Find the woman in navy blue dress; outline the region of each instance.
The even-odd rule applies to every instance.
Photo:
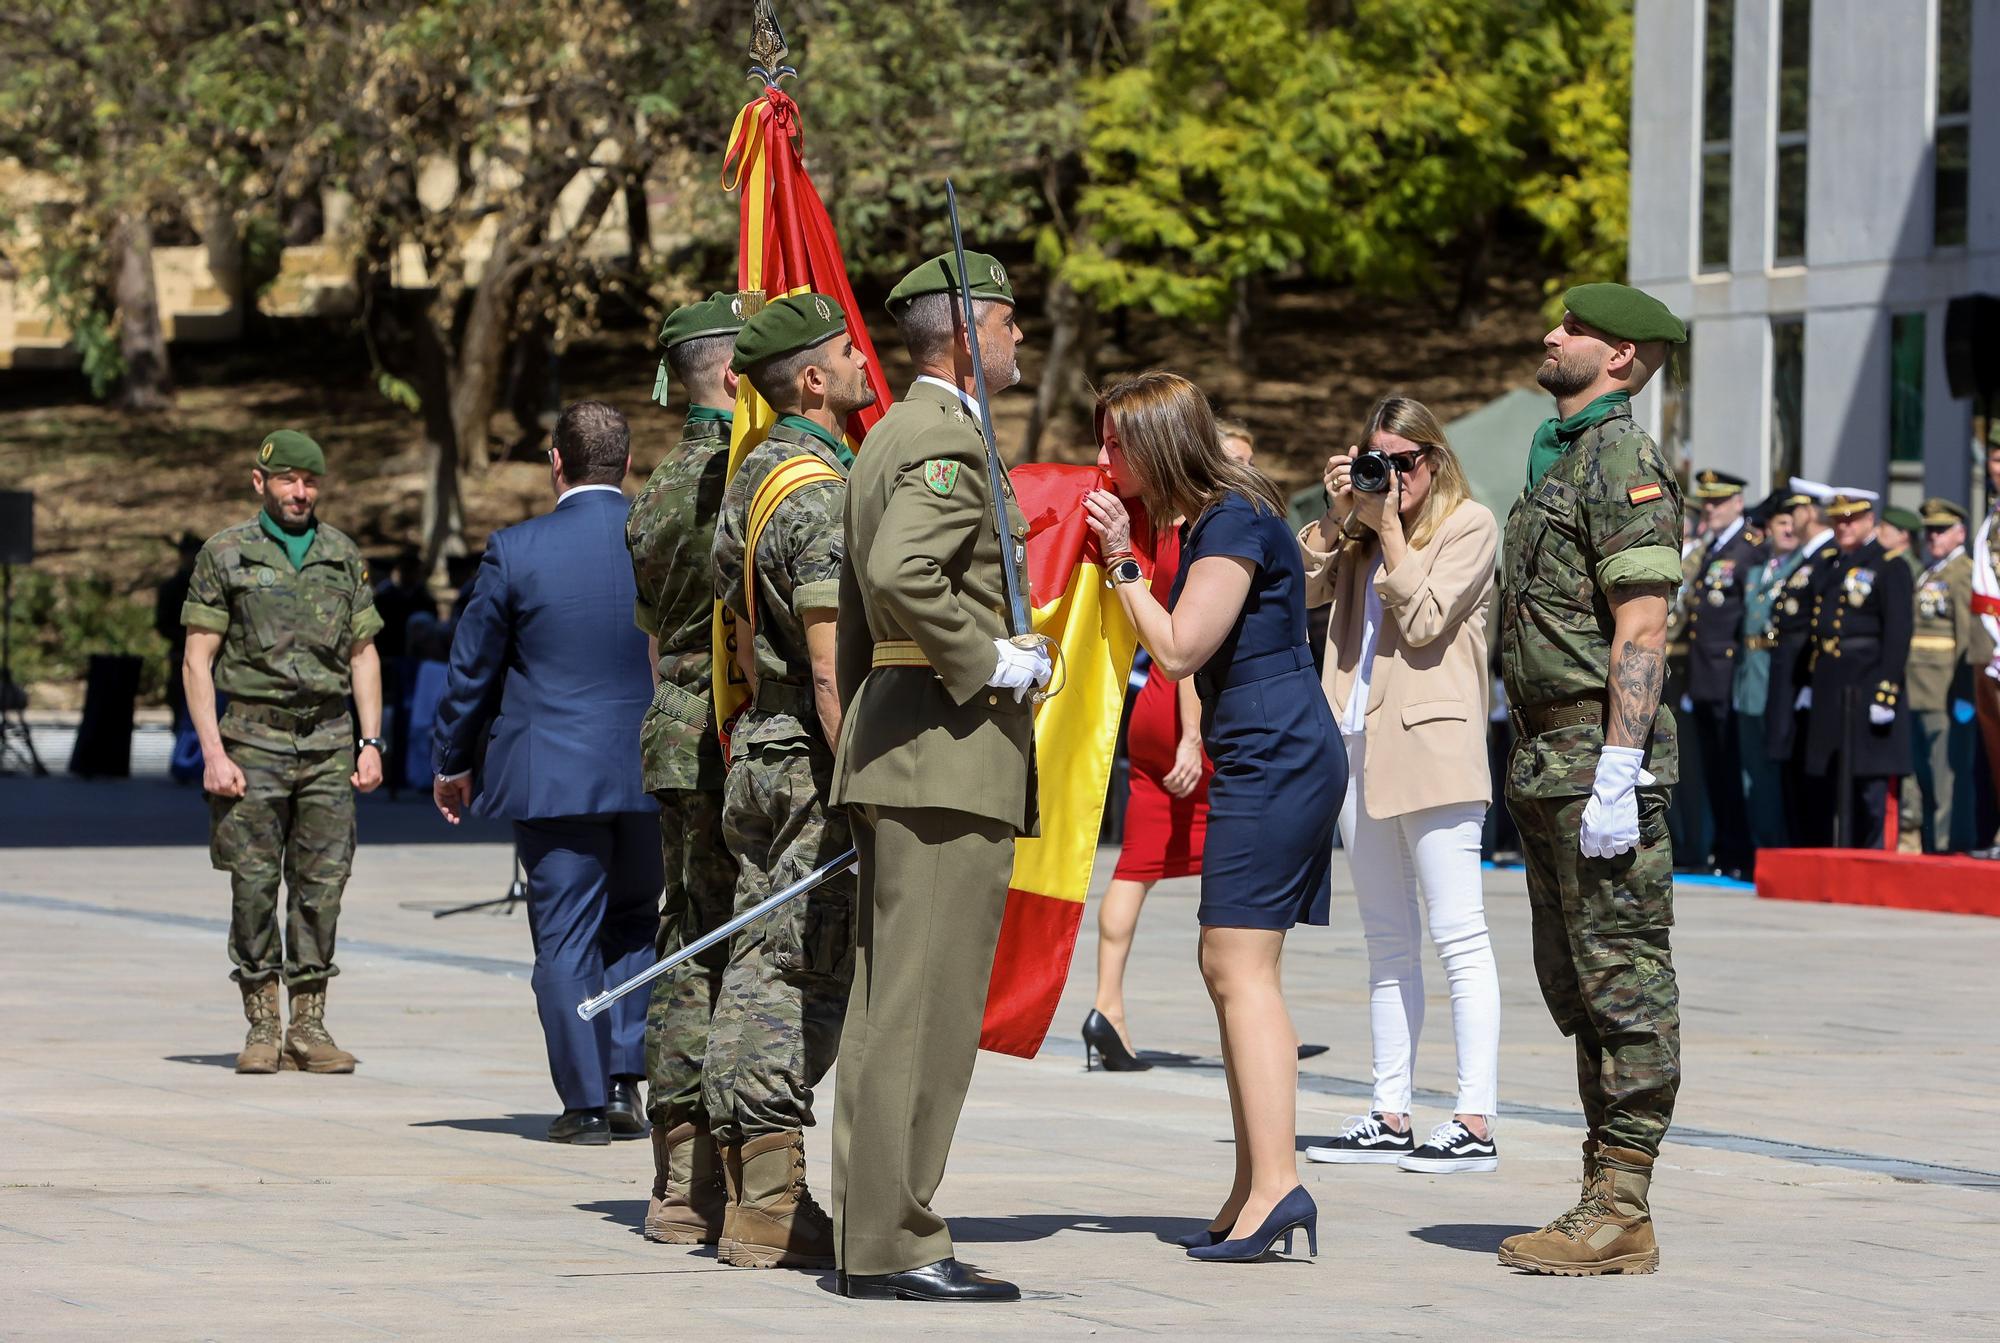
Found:
[[[1114,427],[1098,458],[1120,490],[1092,492],[1085,505],[1125,609],[1153,662],[1174,679],[1194,674],[1203,707],[1203,742],[1214,763],[1200,900],[1201,968],[1218,1017],[1236,1140],[1235,1182],[1210,1228],[1183,1241],[1195,1259],[1254,1259],[1301,1227],[1316,1254],[1316,1209],[1296,1177],[1297,1038],[1279,987],[1284,934],[1296,923],[1328,923],[1332,837],[1348,778],[1345,753],[1306,644],[1303,564],[1274,483],[1222,454],[1208,400],[1192,382],[1154,371],[1125,382],[1102,395],[1098,413]],[[1118,494],[1141,497],[1151,517],[1184,517],[1181,571],[1165,607],[1119,558],[1130,555],[1130,522]]]

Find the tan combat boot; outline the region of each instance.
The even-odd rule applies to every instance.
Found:
[[[285,1035],[282,1069],[324,1074],[353,1073],[357,1059],[338,1047],[324,1026],[325,980],[313,984],[294,986],[290,992],[290,1024]]]
[[[730,1198],[718,1251],[720,1261],[740,1267],[821,1269],[835,1266],[831,1217],[815,1203],[806,1187],[806,1161],[802,1133],[793,1131],[763,1135],[736,1147],[722,1148]]]
[[[1633,1150],[1605,1147],[1598,1149],[1595,1177],[1581,1202],[1542,1230],[1508,1238],[1499,1249],[1500,1264],[1536,1273],[1570,1276],[1653,1273],[1658,1268],[1659,1256],[1647,1199],[1654,1157]]]
[[[723,1173],[723,1163],[717,1146],[704,1125],[684,1121],[670,1128],[656,1123],[652,1130],[656,1175],[644,1225],[644,1237],[657,1243],[686,1245],[715,1244],[719,1241],[730,1200]]]
[[[279,1070],[281,1038],[278,983],[274,977],[255,984],[239,983],[245,1016],[249,1023],[244,1046],[236,1059],[235,1071],[244,1074],[271,1074]]]

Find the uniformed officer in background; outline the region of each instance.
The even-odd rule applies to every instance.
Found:
[[[233,877],[229,949],[249,1028],[236,1071],[350,1073],[357,1060],[337,1046],[324,1025],[326,986],[333,975],[336,924],[357,836],[353,790],[371,791],[382,782],[381,680],[374,638],[382,626],[361,554],[349,536],[319,521],[315,509],[326,467],[322,449],[303,432],[279,429],[260,442],[251,469],[251,484],[263,503],[256,517],[210,537],[197,557],[181,617],[187,631],[184,676],[189,712],[202,747],[213,865]],[[279,976],[290,990],[290,1023],[279,1040]],[[280,880],[289,888],[282,942],[278,918]],[[358,750],[348,703],[350,690],[362,730]],[[217,690],[231,698],[218,722]]]
[[[1911,510],[1891,506],[1877,508],[1876,539],[1886,558],[1903,562],[1914,581],[1924,566],[1912,549],[1921,531],[1921,519]],[[1904,772],[1896,782],[1898,790],[1896,849],[1901,852],[1916,853],[1924,851],[1922,836],[1922,791],[1914,770]],[[1914,720],[1912,716],[1912,732],[1914,741]]]
[[[849,851],[854,846],[847,814],[827,805],[841,723],[834,661],[846,494],[845,420],[877,399],[839,303],[820,293],[802,293],[775,300],[751,317],[737,337],[732,363],[780,417],[737,466],[726,489],[713,541],[713,592],[735,617],[739,658],[750,675],[751,701],[731,726],[723,821],[725,839],[740,868],[733,907],[739,915]],[[833,1221],[808,1192],[803,1128],[812,1124],[814,1091],[836,1059],[853,969],[853,877],[843,871],[732,939],[703,1063],[702,1102],[721,1152],[730,1196],[719,1248],[721,1262],[743,1267],[833,1267]]]
[[[1782,489],[1776,491],[1747,515],[1764,532],[1769,550],[1744,583],[1743,646],[1735,668],[1732,695],[1740,757],[1746,782],[1746,812],[1753,848],[1784,847],[1786,835],[1782,772],[1765,747],[1766,717],[1771,705],[1771,673],[1777,605],[1800,542],[1794,526],[1792,505],[1798,497]]]
[[[626,535],[636,580],[636,623],[647,633],[656,693],[641,727],[644,786],[659,800],[664,882],[655,952],[662,957],[728,921],[738,872],[722,836],[723,765],[712,705],[710,648],[714,604],[710,548],[726,481],[737,378],[729,367],[745,304],[738,294],[718,293],[669,313],[659,333],[663,352],[653,398],[666,405],[669,372],[689,398],[680,438],[656,468],[629,510]],[[716,1244],[728,1199],[721,1162],[701,1101],[701,1065],[728,948],[720,945],[655,981],[646,1026],[647,1101],[656,1174],[643,1232],[649,1240],[675,1244]]]
[[[1927,853],[1972,847],[1971,827],[1955,825],[1960,785],[1970,787],[1974,739],[1972,696],[1974,622],[1970,607],[1972,561],[1965,548],[1967,511],[1949,500],[1933,497],[1923,503],[1919,517],[1924,538],[1925,564],[1916,579],[1911,647],[1906,682],[1906,699],[1911,721],[1913,775],[1919,791],[1922,846]]]
[[[1722,875],[1745,881],[1752,871],[1754,848],[1745,802],[1741,753],[1732,708],[1736,668],[1744,636],[1744,608],[1748,579],[1768,553],[1763,532],[1746,520],[1743,478],[1710,468],[1697,473],[1693,491],[1701,509],[1703,535],[1686,602],[1685,637],[1689,646],[1687,698],[1699,746],[1703,785],[1712,821],[1714,868]]]
[[[1815,600],[1837,554],[1832,527],[1827,526],[1820,509],[1832,496],[1832,489],[1818,482],[1792,477],[1788,500],[1795,534],[1799,539],[1774,607],[1769,689],[1765,723],[1767,756],[1779,769],[1783,784],[1787,843],[1807,844],[1807,836],[1818,834],[1825,819],[1818,811],[1808,814],[1814,791],[1803,772],[1807,711],[1799,705],[1799,693],[1808,681],[1807,657]]]
[[[1806,661],[1807,679],[1794,701],[1808,715],[1802,760],[1808,795],[1800,813],[1806,820],[1803,843],[1861,848],[1883,848],[1891,783],[1911,767],[1910,729],[1902,689],[1912,630],[1912,576],[1901,560],[1889,558],[1875,536],[1875,493],[1847,487],[1836,491],[1824,510],[1833,527],[1837,553],[1826,565],[1825,580],[1815,587]],[[1839,795],[1843,758],[1853,791],[1845,800]],[[1835,820],[1845,814],[1850,830],[1836,837]]]

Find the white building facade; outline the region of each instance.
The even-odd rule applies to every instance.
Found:
[[[1747,478],[1753,500],[1788,474],[1879,490],[1906,506],[1930,494],[1983,505],[1975,486],[1975,413],[2000,414],[1951,394],[1945,359],[1946,306],[1955,296],[2000,292],[2000,0],[1636,0],[1631,136],[1630,281],[1663,299],[1691,328],[1683,378],[1656,380],[1639,402],[1640,420],[1699,468],[1715,467]]]

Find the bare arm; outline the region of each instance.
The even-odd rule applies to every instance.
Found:
[[[659,641],[656,633],[647,633],[647,658],[653,686],[657,689],[661,680],[659,668]]]
[[[837,611],[816,609],[802,613],[812,675],[814,700],[825,738],[829,746],[837,746],[841,728],[842,712],[837,673]]]
[[[1175,798],[1188,796],[1200,782],[1202,769],[1201,706],[1193,678],[1189,677],[1174,683],[1181,731],[1176,746],[1174,763],[1162,780],[1163,787]]]
[[[1609,598],[1614,621],[1604,737],[1605,746],[1646,749],[1662,692],[1670,588],[1665,584],[1645,584],[1615,589]]]
[[[1246,558],[1221,555],[1198,558],[1189,569],[1179,602],[1170,613],[1143,583],[1120,584],[1118,596],[1153,661],[1169,678],[1182,681],[1200,670],[1228,636],[1248,597],[1256,566]]]
[[[354,644],[350,656],[351,684],[362,738],[380,737],[382,717],[381,675],[379,655],[371,636]],[[381,784],[383,776],[380,752],[371,745],[358,751],[355,770],[350,781],[359,791],[370,792]]]
[[[213,666],[221,646],[222,635],[205,630],[188,628],[183,664],[183,680],[189,715],[194,724],[203,754],[205,790],[218,796],[241,797],[245,788],[245,780],[240,770],[228,757],[219,734]]]

